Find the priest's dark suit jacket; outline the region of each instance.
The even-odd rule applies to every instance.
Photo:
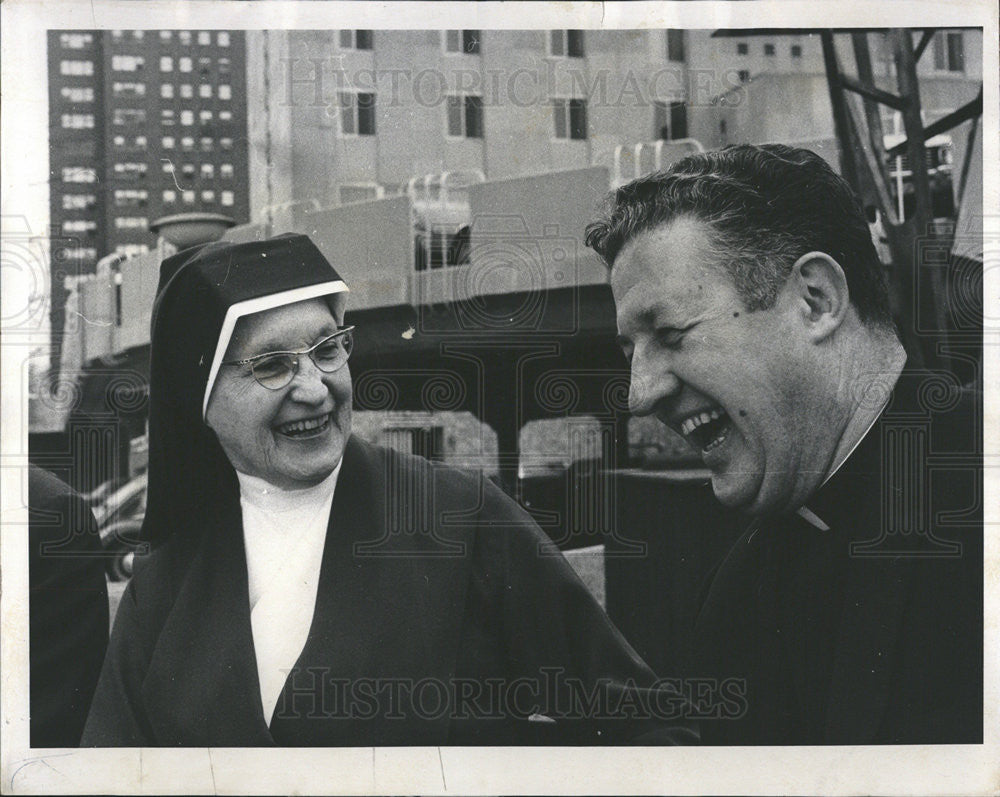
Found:
[[[904,371],[883,414],[845,463],[807,503],[807,517],[761,518],[737,541],[712,578],[696,622],[694,671],[700,676],[745,678],[747,707],[738,717],[702,723],[702,742],[712,744],[774,744],[973,743],[982,742],[983,644],[982,406],[980,393],[961,390],[941,374]]]
[[[109,651],[83,739],[84,746],[360,746],[470,744],[594,744],[625,741],[645,732],[651,741],[691,741],[689,732],[612,717],[623,683],[650,684],[653,675],[616,630],[580,580],[526,514],[487,480],[350,439],[338,480],[320,573],[317,602],[307,641],[269,722],[263,717],[251,630],[246,567],[238,505],[220,512],[196,546],[182,545],[180,535],[156,549],[132,580],[121,601]]]

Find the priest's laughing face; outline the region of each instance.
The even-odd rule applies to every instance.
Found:
[[[330,346],[342,345],[340,338],[327,343],[311,357],[305,353],[293,359],[298,362],[288,383],[273,389],[266,387],[280,382],[281,361],[258,357],[273,352],[304,352],[338,331],[338,322],[323,299],[313,299],[260,312],[240,319],[224,359],[229,363],[255,358],[254,363],[221,368],[206,411],[206,423],[213,429],[232,466],[239,472],[263,479],[281,489],[300,489],[317,484],[329,475],[340,461],[351,426],[352,383],[349,368],[345,363],[330,373],[320,369],[315,359],[327,364],[320,356]]]

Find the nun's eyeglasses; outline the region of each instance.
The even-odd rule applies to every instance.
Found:
[[[278,390],[291,383],[298,371],[300,358],[307,355],[319,370],[326,373],[335,372],[346,364],[353,348],[353,334],[354,326],[348,326],[321,340],[306,350],[269,352],[245,359],[223,362],[222,365],[250,366],[255,380],[263,387],[270,390]]]

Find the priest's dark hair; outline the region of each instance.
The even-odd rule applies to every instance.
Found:
[[[586,243],[612,268],[623,247],[640,234],[684,216],[702,221],[714,231],[720,266],[729,274],[748,312],[771,308],[797,259],[812,250],[832,256],[844,270],[851,301],[862,321],[876,327],[892,328],[887,287],[863,209],[849,185],[816,152],[784,145],[737,145],[685,157],[664,170],[638,179],[617,189],[607,197],[603,216],[586,227]]]
[[[326,298],[335,317],[342,320],[346,285],[313,242],[305,235],[287,234],[266,240],[239,244],[218,242],[182,251],[162,262],[151,324],[149,445],[147,504],[141,538],[156,546],[175,534],[197,534],[224,505],[238,507],[239,493],[238,479],[215,434],[203,420],[212,384],[240,316],[311,298]]]

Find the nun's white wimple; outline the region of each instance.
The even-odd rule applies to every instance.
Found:
[[[228,308],[220,333],[203,398],[202,418],[205,419],[210,395],[237,322],[242,317],[277,307],[324,296],[349,291],[347,285],[340,279],[301,287],[236,303]]]

